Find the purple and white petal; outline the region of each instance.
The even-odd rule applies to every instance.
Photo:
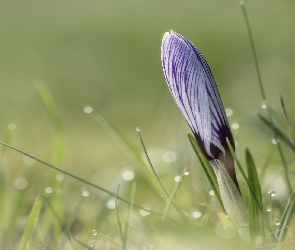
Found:
[[[207,63],[202,55],[198,50],[189,40],[173,31],[169,33],[165,33],[162,41],[161,54],[162,64],[166,80],[169,88],[175,101],[188,123],[205,156],[208,160],[217,159],[221,153],[225,154],[228,149],[226,141],[227,136],[234,148],[234,141],[227,120],[222,102],[211,71]]]

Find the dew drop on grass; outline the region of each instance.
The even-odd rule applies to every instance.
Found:
[[[140,131],[139,127],[136,127],[136,131],[139,132],[140,132]]]
[[[27,179],[23,178],[17,178],[19,179],[15,180],[14,184],[16,188],[21,190],[25,189],[28,185],[28,183]]]
[[[239,124],[237,123],[233,123],[231,126],[231,128],[236,130],[237,129],[239,128]]]
[[[97,235],[97,230],[93,229],[95,230],[92,230],[92,235],[95,236]]]
[[[109,209],[115,209],[115,204],[116,206],[115,201],[115,199],[111,199],[107,202],[106,207]]]
[[[91,106],[86,106],[86,108],[85,106],[83,110],[84,112],[84,113],[88,114],[92,113],[93,109]]]
[[[202,215],[203,214],[199,211],[196,211],[192,212],[192,217],[196,219],[200,218]]]
[[[91,243],[91,248],[94,249],[95,245],[95,241],[94,239]]]
[[[275,139],[273,139],[271,140],[272,144],[274,144],[275,145],[279,143],[279,141]]]
[[[233,110],[228,108],[226,109],[225,110],[226,116],[229,117],[233,115]]]
[[[83,197],[87,197],[91,194],[86,190],[83,190],[85,191],[82,191],[82,195]]]
[[[209,193],[210,196],[214,196],[214,191],[212,190],[210,190]]]
[[[129,170],[125,171],[122,173],[122,178],[127,181],[129,181],[135,178],[133,177],[135,176],[133,171]]]
[[[179,176],[175,176],[174,179],[175,182],[179,182],[181,179],[181,177]]]
[[[141,209],[140,211],[140,215],[142,215],[144,217],[149,215],[151,213],[145,210]],[[152,209],[150,208],[152,207],[148,204],[143,204],[142,207],[148,210]]]
[[[168,151],[164,152],[164,153],[162,157],[165,162],[170,163],[174,162],[176,159],[176,153],[172,151]]]
[[[267,206],[266,209],[267,212],[271,212],[272,210],[271,206]]]
[[[46,187],[45,189],[45,193],[48,193],[49,194],[53,192],[53,191],[52,187]]]
[[[8,129],[11,130],[15,130],[17,127],[18,126],[14,123],[10,123],[8,126]]]
[[[23,163],[28,166],[33,165],[35,162],[35,160],[27,156],[24,156],[23,159]]]
[[[267,106],[264,104],[262,104],[261,108],[264,109],[266,109]]]
[[[276,195],[275,191],[268,191],[268,194],[272,197],[274,197]]]
[[[281,224],[278,219],[276,219],[273,221],[274,225],[279,226]]]
[[[189,172],[187,171],[185,172],[184,173],[185,176],[189,175]]]
[[[64,175],[62,174],[57,174],[55,177],[57,181],[60,181],[64,180]]]

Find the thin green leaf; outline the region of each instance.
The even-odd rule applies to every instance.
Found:
[[[140,141],[142,145],[145,155],[153,174],[162,190],[164,193],[167,199],[170,200],[174,208],[182,218],[186,221],[186,214],[181,210],[176,205],[170,197],[168,193],[163,185],[156,172],[153,166],[149,157],[144,143],[139,129],[137,130],[140,140]]]
[[[264,230],[263,209],[262,200],[261,189],[255,164],[252,156],[249,150],[247,148],[245,154],[246,158],[246,162],[248,173],[249,187],[248,191],[249,209],[250,231],[253,242],[255,243],[256,238],[257,236],[262,237],[264,236]],[[252,194],[251,190],[253,190],[253,194]]]
[[[116,197],[120,200],[125,203],[129,204],[131,203],[127,200],[123,198],[118,196],[114,193],[104,188],[77,176],[71,173],[57,167],[44,161],[25,152],[12,146],[7,144],[3,142],[0,142],[0,144],[24,155],[48,167],[66,175],[78,181],[94,188],[110,195],[114,197]],[[141,209],[155,215],[159,216],[163,216],[163,214],[152,211],[145,208],[136,204],[133,204],[133,206],[139,209]],[[172,221],[176,223],[177,222],[170,218],[168,218]]]
[[[277,236],[279,242],[283,242],[287,232],[290,225],[291,220],[294,214],[295,204],[295,192],[293,192],[289,199],[287,206],[285,208],[280,226]]]
[[[256,199],[255,192],[246,175],[240,163],[228,138],[226,138],[227,143],[231,153],[234,158],[237,165],[243,177],[247,184],[248,188],[248,189],[251,193],[256,202],[257,206],[259,206],[259,208],[262,214],[263,214],[263,208],[264,207],[260,206],[260,202]],[[269,232],[272,232],[272,230],[269,223],[268,219],[264,216],[263,217],[265,222],[267,226]],[[273,234],[271,234],[274,241],[276,241],[276,239]]]
[[[0,220],[2,225],[0,228],[0,235],[3,235],[2,229],[3,231],[5,227],[8,220],[7,221],[7,216],[4,215],[6,215],[7,207],[6,197],[8,197],[7,181],[9,178],[7,171],[8,164],[9,152],[8,148],[3,148],[1,153],[0,162]],[[4,135],[4,142],[8,144],[11,143],[12,140],[14,136],[15,132],[16,125],[14,124],[9,124],[6,131]]]
[[[119,208],[118,200],[119,194],[120,184],[118,184],[117,189],[115,202],[116,210],[116,218],[119,230],[120,237],[122,242],[123,248],[124,246],[124,233],[122,227],[120,215]],[[124,247],[123,250],[125,250]]]
[[[186,172],[186,168],[182,173],[180,177],[180,180],[177,182],[176,183],[172,192],[170,196],[171,200],[168,200],[168,202],[165,207],[164,212],[164,219],[163,217],[161,228],[163,227],[167,217],[170,209],[172,205],[172,202],[170,201],[174,200],[174,199],[179,188],[183,180],[184,174]]]
[[[122,249],[122,246],[118,243],[108,236],[105,235],[101,233],[99,233],[100,236],[111,243],[116,247],[120,249]]]
[[[151,173],[149,167],[143,159],[142,160],[141,154],[135,145],[129,140],[127,136],[120,131],[107,120],[104,116],[97,112],[93,111],[91,114],[95,121],[99,123],[104,129],[118,144],[126,154],[128,156],[132,159],[136,161],[135,167],[139,167],[138,171],[137,171],[139,175],[148,182],[151,188],[156,191],[155,182],[151,180],[153,180]]]
[[[60,116],[54,100],[50,92],[46,86],[43,82],[39,82],[34,85],[37,91],[37,92],[46,113],[54,129],[54,145],[53,149],[54,149],[52,156],[52,163],[57,166],[62,167],[64,162],[65,156],[65,150],[66,146],[65,139],[65,135],[61,120],[60,121]]]
[[[189,140],[192,146],[194,151],[196,154],[208,180],[213,190],[219,204],[220,208],[224,211],[224,209],[220,194],[218,185],[217,181],[216,176],[212,167],[208,161],[203,154],[195,138],[194,137],[191,133],[187,133]]]
[[[258,116],[264,124],[268,126],[270,129],[273,129],[280,139],[281,140],[286,143],[286,144],[291,150],[295,152],[295,147],[294,142],[286,131],[281,127],[277,125],[279,124],[274,124],[274,127],[272,128],[272,125],[270,121],[262,115],[259,113],[257,113]]]
[[[29,218],[23,233],[21,239],[19,247],[19,250],[25,250],[26,246],[28,243],[33,233],[34,228],[37,223],[38,219],[42,206],[42,201],[40,196],[37,196],[35,199],[33,206],[30,213]]]

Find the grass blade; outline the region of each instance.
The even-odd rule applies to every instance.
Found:
[[[138,172],[142,177],[148,180],[150,180],[151,175],[148,166],[143,160],[141,156],[141,154],[137,149],[135,145],[122,133],[116,128],[103,116],[99,113],[94,111],[91,113],[93,117],[105,130],[118,144],[123,150],[126,154],[136,161],[135,167],[136,166],[141,166],[144,168],[140,168]],[[154,184],[150,183],[153,188],[154,188]]]
[[[221,209],[224,211],[223,203],[222,202],[218,185],[217,181],[216,176],[212,167],[208,161],[204,156],[197,142],[194,137],[191,133],[187,133],[189,140],[193,148],[193,149],[197,156],[205,173],[215,195]]]
[[[152,171],[158,183],[165,195],[168,200],[172,202],[171,203],[174,208],[182,218],[186,221],[187,214],[186,214],[176,206],[176,205],[170,197],[168,193],[163,185],[156,172],[147,153],[146,148],[143,141],[141,134],[139,129],[137,129],[138,134],[147,160]]]
[[[265,125],[271,129],[273,129],[280,139],[280,140],[284,141],[289,148],[293,151],[295,152],[294,136],[293,134],[295,130],[293,132],[291,126],[287,124],[288,128],[289,131],[287,131],[281,126],[275,123],[273,128],[271,123],[269,120],[259,113],[257,113],[258,116]]]
[[[247,148],[245,154],[246,158],[246,162],[248,174],[248,179],[249,183],[248,190],[248,196],[249,204],[248,208],[249,212],[250,229],[251,239],[252,237],[252,242],[255,243],[257,238],[255,237],[264,237],[264,229],[263,208],[261,190],[261,189],[256,168],[253,158],[249,150]]]
[[[29,218],[23,233],[22,236],[19,247],[19,250],[25,250],[26,246],[28,243],[33,233],[34,228],[37,223],[40,212],[42,207],[42,203],[40,195],[39,197],[38,195],[35,199],[33,206],[30,213]]]
[[[165,222],[168,215],[170,209],[172,205],[172,199],[173,201],[179,188],[183,180],[184,174],[186,171],[186,169],[185,169],[180,177],[180,179],[176,184],[174,187],[174,188],[170,196],[171,200],[168,200],[168,202],[165,207],[164,212],[164,219],[163,217],[161,228],[163,228]]]
[[[8,148],[3,148],[1,153],[0,164],[0,220],[2,225],[0,228],[0,235],[3,235],[3,231],[4,231],[7,224],[7,216],[3,216],[5,215],[7,210],[7,206],[6,197],[8,197],[9,189],[8,191],[7,185],[7,181],[9,178],[7,171],[8,164],[9,152]],[[6,131],[4,135],[4,142],[8,144],[11,143],[12,140],[14,136],[16,125],[14,124],[9,124]]]
[[[287,232],[292,218],[294,213],[295,205],[295,192],[293,192],[292,195],[291,195],[287,205],[285,208],[280,226],[277,236],[279,242],[283,242]]]
[[[128,209],[126,219],[124,231],[124,237],[123,246],[123,250],[127,249],[127,245],[128,233],[129,226],[131,219],[131,213],[133,209],[134,200],[136,191],[136,184],[135,181],[132,185],[130,195],[130,204],[128,205]]]

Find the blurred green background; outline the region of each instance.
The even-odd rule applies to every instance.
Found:
[[[140,128],[153,162],[157,164],[157,156],[152,154],[153,150],[171,150],[180,153],[192,152],[185,133],[188,129],[166,86],[160,60],[160,47],[163,34],[172,29],[190,39],[202,52],[209,64],[216,80],[225,108],[232,108],[234,113],[229,123],[237,122],[241,126],[234,133],[238,143],[237,152],[242,157],[245,145],[249,147],[259,165],[264,161],[271,143],[271,135],[254,114],[255,111],[261,111],[261,98],[244,19],[238,1],[229,0],[167,1],[112,1],[108,0],[66,1],[0,1],[0,28],[1,32],[0,47],[0,129],[3,135],[8,123],[14,123],[18,126],[13,145],[44,160],[49,162],[52,151],[52,128],[34,88],[34,82],[43,81],[51,92],[58,106],[66,133],[67,143],[67,157],[65,166],[67,170],[107,188],[113,187],[108,180],[117,178],[118,174],[132,164],[121,149],[100,126],[83,113],[83,107],[88,104],[100,112],[115,126],[130,137],[133,142],[141,148],[135,128]],[[295,110],[294,106],[295,76],[295,52],[294,47],[295,1],[262,0],[260,1],[246,1],[247,8],[254,38],[263,81],[268,99],[274,107],[279,108],[277,97],[280,92],[283,96],[292,121]],[[38,169],[44,176],[52,170],[46,169],[42,166],[22,166],[21,162],[22,156],[12,152],[10,174],[12,182],[25,169]],[[38,183],[36,179],[36,184],[43,189],[43,184]]]

